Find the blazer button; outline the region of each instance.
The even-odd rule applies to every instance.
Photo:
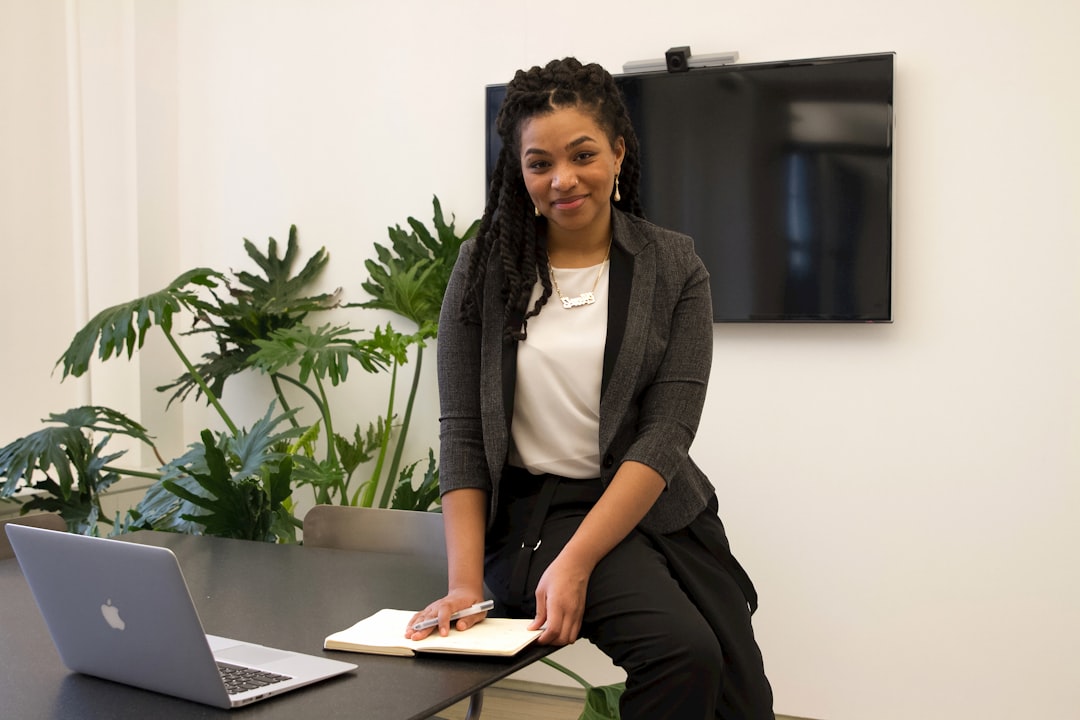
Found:
[[[602,467],[605,469],[610,469],[615,463],[613,456],[609,454],[603,458],[602,463]]]

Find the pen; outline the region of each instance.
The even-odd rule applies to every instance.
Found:
[[[494,601],[489,599],[475,604],[462,610],[452,613],[449,619],[451,623],[463,617],[488,611],[492,609],[494,605]],[[416,623],[412,627],[412,631],[418,631],[437,626],[438,622],[438,618],[433,618]]]

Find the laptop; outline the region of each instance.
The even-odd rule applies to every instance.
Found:
[[[18,561],[64,664],[71,670],[221,708],[240,707],[356,669],[356,665],[318,656],[286,651],[205,634],[174,552],[163,548],[13,524],[5,526]],[[237,688],[233,675],[252,676]]]

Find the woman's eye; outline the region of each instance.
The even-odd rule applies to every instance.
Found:
[[[594,157],[596,153],[589,151],[584,151],[577,154],[576,159],[580,161],[586,161]]]
[[[541,160],[532,162],[527,165],[528,169],[533,170],[541,170],[546,169],[550,164],[546,161]]]

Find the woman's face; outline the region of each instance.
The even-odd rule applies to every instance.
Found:
[[[566,107],[526,120],[521,127],[521,168],[527,191],[534,205],[550,221],[549,234],[557,234],[559,230],[570,234],[601,230],[607,232],[610,216],[610,201],[613,191],[615,176],[619,173],[625,152],[625,143],[620,136],[612,146],[607,135],[590,114],[573,107]]]

